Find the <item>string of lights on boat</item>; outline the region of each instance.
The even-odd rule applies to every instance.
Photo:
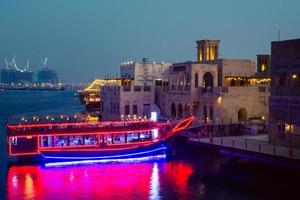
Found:
[[[8,119],[9,122],[15,124],[21,123],[24,124],[28,123],[49,122],[95,122],[99,121],[98,117],[97,116],[87,115],[76,114],[74,115],[52,115],[36,116],[38,115],[30,116],[12,117]],[[121,121],[146,121],[150,119],[152,119],[147,116],[131,115],[121,115]]]

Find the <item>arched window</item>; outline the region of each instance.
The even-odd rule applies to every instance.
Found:
[[[245,108],[241,108],[238,112],[238,120],[241,121],[246,121],[247,119],[247,110]]]
[[[210,72],[206,72],[205,74],[204,72],[203,79],[203,87],[213,87],[214,86],[213,83],[213,76]]]
[[[178,106],[177,111],[178,109],[178,116],[179,118],[183,118],[183,107],[181,103],[179,103]]]
[[[190,115],[190,108],[188,104],[185,104],[184,108],[184,112],[185,116],[186,117]]]
[[[172,103],[171,106],[171,117],[175,118],[176,116],[176,108],[175,103]]]

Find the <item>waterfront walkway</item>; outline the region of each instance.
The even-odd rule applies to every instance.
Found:
[[[300,149],[284,147],[282,146],[276,146],[268,143],[268,134],[262,134],[260,135],[252,135],[234,136],[220,137],[200,138],[202,137],[196,138],[190,138],[189,141],[196,144],[203,145],[208,145],[220,149],[228,149],[247,152],[254,153],[267,156],[271,156],[281,158],[286,158],[300,161]]]

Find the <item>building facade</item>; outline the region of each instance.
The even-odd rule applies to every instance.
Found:
[[[41,84],[45,83],[43,84],[57,84],[58,82],[58,73],[57,75],[56,71],[48,69],[43,69],[39,71],[38,70],[37,77],[37,83]]]
[[[21,84],[27,83],[31,84],[34,83],[34,73],[31,71],[21,71],[13,69],[2,69],[1,72],[1,83],[6,84],[16,84],[23,83]]]
[[[168,82],[160,86],[156,86],[156,103],[160,109],[163,116],[169,119],[181,118],[192,114],[198,118],[201,122],[218,124],[233,123],[255,119],[266,120],[268,117],[268,108],[269,86],[270,79],[267,77],[261,78],[256,76],[255,67],[255,63],[250,60],[234,59],[218,59],[219,40],[202,40],[196,41],[198,46],[197,50],[198,54],[198,62],[175,63],[169,69],[169,77]]]
[[[300,147],[300,116],[299,118],[300,110],[300,39],[296,39],[292,40],[271,42],[271,78],[272,80],[271,85],[270,108],[270,119],[269,123],[270,125],[269,138],[271,142],[276,145],[283,145],[293,147]]]
[[[141,63],[133,61],[129,61],[121,63],[120,68],[120,72],[121,78],[129,78],[135,80],[135,85],[154,85],[156,79],[157,80],[165,80],[168,78],[168,74],[167,74],[169,66],[171,66],[171,64],[162,62],[158,63],[154,62],[149,62],[149,58],[143,58]]]
[[[107,120],[124,118],[141,117],[150,117],[152,112],[161,113],[155,103],[155,84],[161,84],[167,81],[168,77],[169,67],[172,65],[169,63],[158,63],[152,62],[150,63],[148,59],[144,58],[141,63],[130,61],[121,63],[120,68],[120,72],[121,78],[117,81],[113,82],[109,82],[103,86],[102,86],[100,94],[101,98],[100,105],[100,109],[102,113],[102,118]]]
[[[150,117],[152,111],[158,111],[154,104],[154,90],[153,86],[147,85],[143,86],[134,84],[134,80],[128,79],[121,79],[117,82],[109,83],[103,86],[100,94],[101,98],[100,105],[102,113],[102,119],[109,120],[114,120],[130,118],[137,117]]]

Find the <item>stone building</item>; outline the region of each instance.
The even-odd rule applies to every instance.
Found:
[[[213,123],[217,124],[226,123],[232,123],[254,119],[266,120],[268,116],[269,77],[256,76],[255,67],[255,63],[250,60],[234,59],[220,59],[218,51],[219,40],[201,40],[197,42],[198,62],[175,63],[169,69],[169,81],[160,86],[156,86],[156,103],[160,109],[162,115],[168,118],[181,118],[193,114],[200,120],[207,123]]]
[[[282,145],[300,148],[300,116],[299,118],[300,110],[300,39],[296,39],[292,40],[271,42],[271,78],[272,80],[271,85],[270,108],[270,115],[269,126],[270,124],[269,138],[271,142],[276,145]]]
[[[154,90],[153,86],[145,86],[135,85],[134,80],[128,79],[120,79],[119,81],[115,82],[108,83],[102,87],[101,92],[101,100],[100,104],[102,112],[102,118],[108,120],[116,120],[124,117],[126,118],[132,116],[143,117],[145,116],[150,117],[151,111],[156,110],[154,103]]]
[[[141,63],[133,61],[128,61],[121,63],[120,68],[120,72],[121,78],[129,78],[135,80],[135,85],[154,85],[155,80],[166,80],[168,76],[166,73],[168,72],[168,69],[171,64],[162,62],[158,63],[154,62],[149,62],[149,58],[143,58]]]
[[[100,97],[101,95],[101,100],[100,104],[102,112],[102,118],[111,120],[112,119],[117,119],[131,117],[150,117],[151,112],[160,112],[154,101],[155,97],[155,84],[162,84],[162,82],[167,81],[168,75],[168,69],[171,64],[167,63],[156,63],[154,62],[150,63],[148,59],[144,58],[142,63],[135,62],[131,61],[121,63],[120,69],[120,73],[121,77],[118,81],[113,82],[109,82],[102,87]]]

